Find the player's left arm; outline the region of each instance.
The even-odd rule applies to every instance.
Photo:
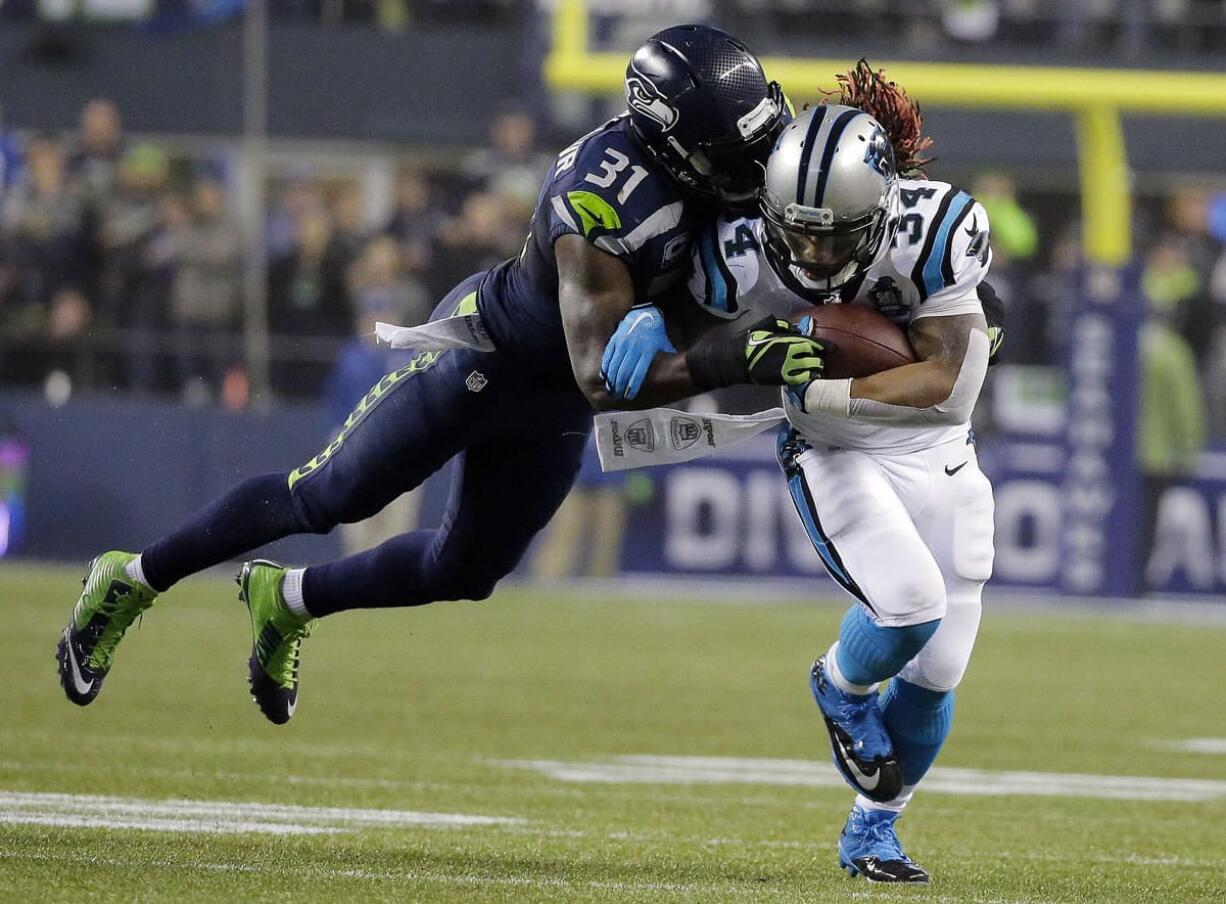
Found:
[[[596,410],[656,406],[697,394],[684,354],[660,354],[643,397],[632,402],[616,397],[605,385],[603,360],[607,343],[635,302],[635,294],[631,274],[625,263],[577,235],[563,235],[554,244],[559,273],[559,301],[569,354],[576,381]]]
[[[962,424],[969,420],[986,375],[990,346],[985,318],[979,312],[958,315],[925,317],[912,322],[908,335],[919,361],[887,370],[864,378],[814,381],[806,389],[803,398],[803,409],[898,425],[925,426]]]
[[[955,424],[969,416],[970,410],[959,403],[969,400],[972,409],[986,372],[988,345],[987,325],[982,313],[925,317],[912,322],[908,332],[910,341],[919,361],[852,381],[850,391],[853,410],[859,400],[919,410],[946,410]],[[960,378],[969,392],[963,393],[960,400],[955,398]]]

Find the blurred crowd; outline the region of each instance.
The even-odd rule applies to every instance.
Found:
[[[885,42],[899,50],[928,53],[992,41],[994,49],[1089,48],[1125,55],[1156,50],[1209,53],[1226,49],[1226,2],[1222,0],[899,0],[587,0],[597,19],[596,34],[610,47],[632,47],[645,22],[708,21],[724,25],[748,40],[751,46],[786,46],[815,38],[824,41]],[[557,0],[537,0],[540,7],[551,8]]]
[[[0,129],[0,384],[43,384],[52,373],[71,385],[178,394],[193,404],[218,399],[239,408],[249,400],[242,288],[246,250],[232,198],[233,175],[224,161],[173,158],[155,144],[127,139],[118,110],[106,99],[87,104],[75,134],[18,137]],[[318,398],[348,340],[371,331],[376,320],[411,324],[427,318],[435,301],[462,277],[519,253],[546,160],[536,152],[533,119],[513,109],[492,118],[489,144],[443,172],[409,167],[399,172],[389,216],[372,215],[357,181],[297,173],[273,182],[265,237],[272,390],[284,398]],[[354,381],[374,372],[348,406],[387,369],[380,350],[358,342],[368,359]]]
[[[1143,467],[1150,473],[1184,473],[1192,467],[1198,454],[1209,444],[1226,449],[1226,191],[1190,186],[1160,198],[1139,200],[1134,214],[1135,261],[1144,305],[1138,373],[1142,392],[1139,449]],[[1007,361],[1018,364],[1063,365],[1067,351],[1069,306],[1076,290],[1074,281],[1082,259],[1078,221],[1040,216],[1003,174],[983,174],[972,185],[973,194],[983,203],[991,218],[994,256],[991,279],[1009,303]],[[1032,205],[1041,212],[1042,202],[1035,198]]]
[[[718,22],[756,40],[817,35],[827,39],[885,39],[896,45],[930,50],[943,44],[1000,41],[1009,45],[1109,49],[1125,54],[1157,49],[1179,52],[1211,52],[1226,49],[1226,0],[615,0],[613,0],[588,0],[599,30],[611,43],[618,44],[627,28],[640,35],[642,20]],[[459,22],[498,26],[537,12],[550,12],[560,0],[267,0],[266,8],[273,20],[330,26],[355,25],[398,31],[422,25]],[[0,19],[32,21],[165,21],[208,25],[240,15],[248,0],[152,0],[118,3],[113,0],[76,0],[70,3],[39,0],[0,0]]]
[[[270,16],[278,21],[331,25],[348,24],[375,26],[395,32],[420,23],[449,22],[478,22],[493,24],[532,9],[531,0],[262,0]],[[168,22],[179,25],[192,24],[209,25],[240,15],[248,0],[75,0],[71,2],[48,2],[44,0],[0,0],[0,20],[54,23],[77,22]]]
[[[251,395],[244,278],[248,249],[234,203],[234,174],[229,160],[186,159],[125,135],[119,110],[101,98],[86,105],[73,134],[17,136],[0,128],[0,384],[100,388],[176,395],[190,403],[245,406]],[[456,282],[519,252],[548,158],[540,152],[532,116],[510,108],[490,118],[488,141],[479,149],[453,157],[445,168],[405,165],[394,175],[392,197],[374,205],[360,178],[304,171],[278,173],[270,180],[265,234],[271,390],[282,399],[325,399],[336,422],[379,376],[398,365],[403,356],[369,342],[375,321],[418,324]],[[1226,193],[1195,188],[1137,202],[1137,258],[1147,307],[1140,372],[1151,392],[1141,450],[1151,471],[1179,471],[1208,443],[1226,444]],[[1020,192],[1004,174],[984,173],[968,182],[991,216],[995,257],[992,278],[1010,308],[1008,362],[1059,366],[1064,360],[1070,298],[1081,258],[1075,201],[1063,195]]]
[[[1053,44],[1074,48],[1094,46],[1132,52],[1162,47],[1183,50],[1221,49],[1226,43],[1226,23],[1223,0],[1012,0],[929,0],[917,3],[906,0],[853,0],[849,3],[828,0],[732,0],[742,6],[770,7],[777,16],[810,17],[816,12],[844,14],[822,18],[861,34],[901,35],[904,42],[921,48],[948,41],[970,43],[997,41],[1015,45]]]

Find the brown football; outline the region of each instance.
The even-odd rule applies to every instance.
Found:
[[[830,344],[826,358],[825,377],[833,379],[863,377],[916,361],[916,357],[904,331],[890,320],[871,308],[861,305],[834,303],[810,307],[792,316],[793,324],[807,316],[813,318],[809,336]]]

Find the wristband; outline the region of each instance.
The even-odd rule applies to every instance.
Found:
[[[687,351],[685,357],[691,380],[697,388],[704,391],[748,382],[748,372],[743,349],[743,336],[702,341]]]
[[[851,387],[852,379],[818,379],[809,383],[804,392],[804,410],[809,413],[831,414],[843,417],[850,417]]]

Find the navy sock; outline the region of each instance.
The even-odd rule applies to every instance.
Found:
[[[855,605],[848,611],[841,625],[837,655],[839,669],[848,682],[860,685],[870,685],[893,677],[919,652],[935,632],[940,623],[940,618],[920,624],[900,627],[884,627],[874,624],[864,606]]]
[[[935,691],[895,678],[889,685],[880,700],[885,723],[902,768],[904,784],[911,785],[917,784],[934,762],[951,729],[954,711],[955,695],[953,691]]]
[[[248,479],[196,514],[177,530],[142,551],[142,569],[149,585],[156,591],[164,591],[182,578],[235,558],[265,544],[297,532],[307,532],[312,529],[300,520],[295,510],[286,473],[276,473]]]

